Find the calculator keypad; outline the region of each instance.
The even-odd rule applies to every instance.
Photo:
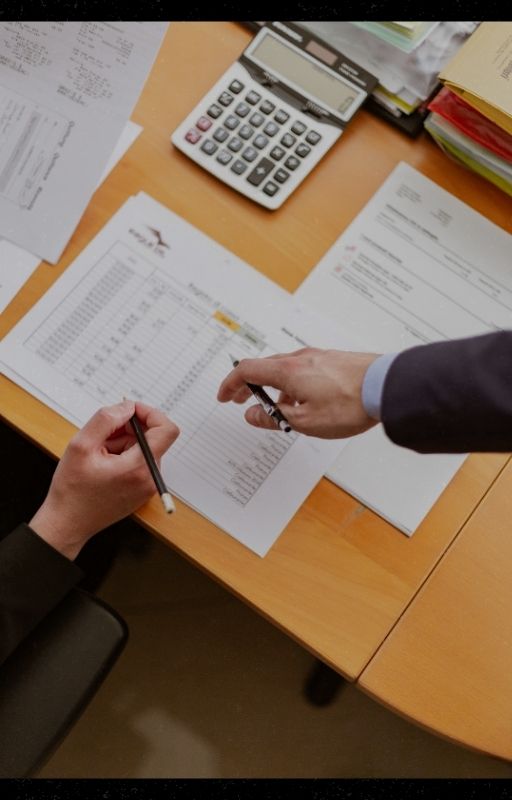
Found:
[[[252,170],[247,179],[251,184],[255,186],[259,186],[266,176],[270,173],[274,166],[274,164],[268,159],[264,158],[259,161],[257,166]]]
[[[240,124],[240,120],[233,116],[234,115],[229,115],[223,122],[224,126],[230,130],[234,130]]]
[[[269,198],[284,192],[288,195],[297,183],[297,178],[290,182],[291,176],[307,161],[309,170],[318,157],[312,160],[311,153],[324,137],[325,125],[318,125],[318,131],[313,120],[308,125],[285,103],[281,104],[278,99],[272,100],[249,80],[227,79],[223,87],[220,81],[215,95],[211,92],[203,109],[199,103],[194,116],[189,116],[190,126],[181,134],[190,145],[197,145],[204,159],[226,167],[233,180],[246,182],[254,191],[261,192]],[[319,149],[326,150],[323,143]]]

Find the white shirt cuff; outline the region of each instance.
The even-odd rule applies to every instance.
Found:
[[[381,415],[381,402],[384,383],[387,373],[393,361],[398,354],[397,352],[380,356],[372,362],[367,370],[363,381],[361,397],[364,408],[367,414],[372,418],[380,421]]]

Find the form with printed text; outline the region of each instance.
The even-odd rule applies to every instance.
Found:
[[[343,442],[315,440],[295,433],[259,430],[245,423],[242,407],[233,403],[221,404],[216,401],[217,388],[231,368],[231,356],[239,359],[295,350],[305,345],[351,347],[351,343],[337,328],[301,306],[289,294],[146,195],[130,199],[39,302],[0,344],[0,357],[6,374],[79,426],[99,407],[119,402],[124,396],[162,408],[178,425],[182,433],[163,460],[162,471],[170,490],[259,554],[264,554],[343,447]]]

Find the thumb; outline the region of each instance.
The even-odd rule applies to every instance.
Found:
[[[100,445],[114,433],[128,422],[135,412],[135,402],[126,399],[117,404],[100,408],[89,420],[79,432],[76,438],[78,439],[87,438],[89,444],[96,444]]]

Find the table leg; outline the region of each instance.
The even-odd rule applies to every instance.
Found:
[[[318,659],[317,659],[306,681],[304,688],[305,697],[314,705],[319,706],[325,706],[331,703],[345,682],[345,679],[337,672]]]

